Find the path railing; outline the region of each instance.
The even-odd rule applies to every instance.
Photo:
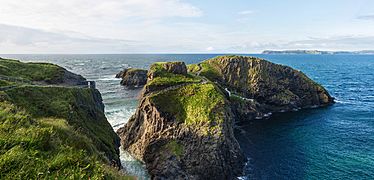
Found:
[[[75,85],[66,85],[68,86],[60,85],[56,85],[50,84],[52,85],[47,85],[45,86],[52,87],[74,87],[85,88],[96,89],[96,82],[94,81],[83,81]],[[0,80],[3,80],[16,83],[33,85],[37,86],[39,85],[37,85],[31,81],[20,78],[13,77],[0,75]],[[15,87],[20,86],[16,84],[14,85],[0,87],[0,91],[3,91],[15,88]],[[38,86],[42,86],[44,85],[40,85]]]

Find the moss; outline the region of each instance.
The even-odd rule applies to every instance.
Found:
[[[178,143],[176,140],[171,140],[173,141],[169,141],[165,146],[165,150],[166,149],[170,152],[175,156],[179,158],[179,159],[183,156],[184,152],[184,148],[183,144]]]
[[[35,81],[54,81],[58,80],[62,77],[64,73],[64,69],[56,65],[47,63],[23,63],[19,61],[15,60],[4,59],[0,59],[0,75],[26,79],[26,80]]]
[[[0,104],[0,179],[91,179],[129,179],[105,164],[99,152],[92,142],[90,138],[80,132],[73,127],[69,125],[67,119],[49,118],[35,118],[22,108],[19,108],[7,101],[2,101]]]
[[[167,113],[175,117],[178,122],[182,122],[189,125],[193,124],[206,123],[218,124],[222,122],[223,115],[219,113],[223,108],[225,103],[225,99],[223,94],[215,85],[211,83],[205,84],[193,84],[187,85],[177,89],[159,93],[151,96],[150,98],[153,103],[163,112]]]

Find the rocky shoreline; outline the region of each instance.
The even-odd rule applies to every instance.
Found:
[[[120,128],[117,132],[121,139],[122,148],[130,153],[145,164],[152,178],[157,179],[234,179],[241,175],[245,159],[233,134],[235,122],[245,122],[270,117],[272,113],[294,111],[299,109],[326,106],[331,104],[335,101],[324,88],[310,79],[303,73],[286,66],[275,64],[258,58],[239,56],[221,56],[200,63],[187,66],[181,62],[155,63],[150,67],[139,105],[135,113],[124,127]]]

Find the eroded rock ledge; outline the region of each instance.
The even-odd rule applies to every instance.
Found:
[[[156,63],[152,65],[148,73],[148,79],[143,91],[140,103],[135,113],[124,127],[120,128],[117,132],[121,138],[122,147],[134,156],[145,163],[152,178],[159,179],[233,179],[241,174],[245,159],[241,150],[233,134],[234,122],[241,120],[246,121],[269,116],[269,112],[290,111],[295,109],[329,105],[333,103],[333,99],[324,88],[311,80],[302,73],[289,67],[275,64],[257,58],[238,56],[222,56],[205,61],[199,64],[189,65],[187,73],[185,64],[181,62],[163,63]]]

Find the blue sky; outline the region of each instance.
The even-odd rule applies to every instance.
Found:
[[[374,0],[317,0],[311,1],[289,0],[269,0],[265,1],[245,0],[233,0],[229,1],[217,0],[95,0],[18,0],[6,1],[0,0],[0,53],[146,53],[256,53],[264,50],[307,49],[330,50],[357,50],[374,49]]]

